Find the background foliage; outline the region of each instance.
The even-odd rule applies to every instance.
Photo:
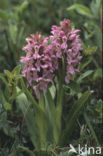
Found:
[[[73,79],[68,86],[64,86],[66,93],[66,104],[63,108],[63,112],[62,121],[68,125],[69,119],[67,121],[68,112],[73,104],[81,97],[82,97],[82,93],[88,90],[91,94],[87,101],[83,106],[82,111],[79,111],[79,115],[74,125],[72,125],[70,136],[64,138],[61,142],[62,146],[59,145],[58,147],[51,145],[47,144],[47,151],[50,152],[49,155],[54,155],[58,154],[61,156],[68,156],[66,152],[69,144],[73,144],[75,147],[79,143],[82,145],[87,144],[90,146],[97,146],[98,143],[101,147],[103,143],[102,134],[102,113],[103,109],[102,92],[101,82],[102,76],[102,4],[102,0],[68,0],[63,1],[61,0],[57,1],[53,0],[30,0],[26,1],[20,0],[0,0],[0,155],[3,156],[16,156],[29,155],[33,153],[29,150],[34,150],[34,149],[27,126],[25,122],[25,111],[31,111],[24,108],[22,104],[22,100],[20,99],[21,103],[17,103],[16,99],[17,95],[19,97],[20,92],[17,92],[17,83],[20,87],[20,82],[17,81],[20,79],[20,72],[18,66],[15,70],[14,67],[21,63],[19,61],[21,55],[23,55],[22,48],[25,44],[25,37],[32,33],[41,32],[46,36],[50,31],[51,25],[59,24],[59,21],[65,18],[70,19],[73,26],[81,30],[80,36],[83,44],[83,48],[82,52],[83,58],[80,65],[80,73],[76,76],[75,81]],[[22,108],[24,111],[24,116],[22,113]],[[63,129],[66,124],[62,124]],[[76,105],[75,108],[77,109],[79,105]],[[71,123],[74,123],[73,119]],[[54,91],[52,89],[52,94]],[[65,132],[63,134],[65,137]]]

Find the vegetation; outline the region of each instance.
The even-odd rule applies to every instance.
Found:
[[[102,89],[101,85],[102,77],[102,6],[102,0],[68,0],[63,1],[47,0],[30,0],[26,1],[22,0],[0,0],[0,73],[0,155],[3,156],[51,156],[67,156],[74,155],[74,151],[69,152],[74,146],[77,152],[79,143],[83,148],[86,144],[89,147],[102,147],[103,145],[102,133],[103,123],[103,112]],[[21,74],[24,68],[24,64],[20,62],[21,57],[26,55],[21,49],[26,45],[25,38],[31,34],[42,33],[44,38],[50,35],[52,25],[56,25],[59,26],[59,22],[65,19],[70,19],[72,28],[80,30],[80,36],[82,47],[80,54],[82,58],[79,65],[80,72],[73,75],[68,84],[62,80],[64,72],[63,65],[60,71],[59,76],[55,76],[54,84],[49,86],[46,92],[41,91],[39,100],[35,95],[35,92],[29,87],[27,87],[27,80]],[[84,156],[88,155],[88,153],[81,154]],[[51,44],[51,42],[47,44]]]

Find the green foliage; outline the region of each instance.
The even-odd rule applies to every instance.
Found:
[[[69,11],[74,10],[75,10],[80,14],[88,17],[93,18],[92,14],[89,8],[83,5],[79,4],[75,4],[70,7],[66,9]]]
[[[84,49],[84,55],[92,55],[96,52],[97,48],[96,46],[92,47],[89,47]]]
[[[53,0],[52,1],[44,0],[46,1],[38,0],[34,1],[28,0],[29,1],[19,0],[0,0],[0,72],[0,156],[14,155],[21,156],[25,155],[38,156],[66,156],[73,155],[72,153],[68,153],[69,149],[69,144],[71,144],[75,147],[77,147],[79,142],[83,147],[86,143],[89,146],[103,145],[101,129],[102,129],[103,107],[101,82],[102,76],[102,10],[102,0],[83,1],[81,0],[66,0],[65,2],[61,0],[57,1]],[[74,75],[68,85],[57,81],[51,86],[46,93],[42,93],[39,102],[35,97],[33,91],[27,88],[25,79],[24,81],[20,74],[22,66],[19,60],[22,54],[22,47],[25,45],[24,40],[29,34],[34,33],[38,31],[43,33],[46,36],[50,30],[51,25],[59,24],[57,23],[64,18],[68,18],[73,22],[72,25],[81,30],[80,36],[83,46],[83,48],[81,52],[83,57],[80,64],[80,72],[78,75]],[[47,43],[50,44],[51,40]]]
[[[77,79],[77,83],[81,83],[83,79],[87,77],[89,75],[93,73],[93,70],[89,70],[85,72],[86,73],[81,74],[79,78]]]
[[[4,21],[5,22],[11,17],[4,11],[0,9],[0,20]]]
[[[94,131],[92,126],[89,120],[87,115],[85,114],[87,113],[84,113],[84,117],[87,124],[93,136],[96,141],[97,145],[99,145],[99,142],[95,133],[95,131]]]
[[[66,141],[66,140],[68,136],[68,141],[71,134],[73,131],[74,126],[76,119],[77,119],[80,112],[83,107],[83,106],[88,99],[89,95],[90,97],[90,92],[86,91],[88,92],[86,92],[79,98],[77,102],[72,105],[74,106],[72,106],[68,116],[67,115],[66,125],[66,129],[64,131],[63,142],[65,145]]]

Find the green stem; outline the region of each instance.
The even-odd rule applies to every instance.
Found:
[[[59,138],[61,134],[61,121],[62,115],[63,103],[64,91],[61,83],[59,83],[58,93],[57,98],[56,112],[56,121],[58,129],[58,141],[59,143]]]
[[[59,144],[59,140],[61,133],[61,124],[62,120],[61,122],[62,116],[63,105],[64,95],[64,88],[63,88],[65,73],[65,64],[64,57],[62,57],[62,69],[59,70],[58,84],[57,93],[56,109],[56,121],[58,129],[57,128],[58,134],[58,142]]]

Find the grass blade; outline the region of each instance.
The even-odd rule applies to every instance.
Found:
[[[99,144],[99,142],[95,132],[92,126],[86,113],[84,113],[84,118],[91,132],[93,137],[95,140],[97,144],[98,146]]]
[[[67,139],[68,136],[68,140],[70,136],[73,131],[73,128],[75,124],[75,122],[80,112],[83,107],[83,106],[88,99],[90,95],[90,92],[88,91],[86,91],[79,100],[75,103],[74,104],[71,109],[67,119],[66,125],[66,129],[64,131],[63,142],[64,144]]]

